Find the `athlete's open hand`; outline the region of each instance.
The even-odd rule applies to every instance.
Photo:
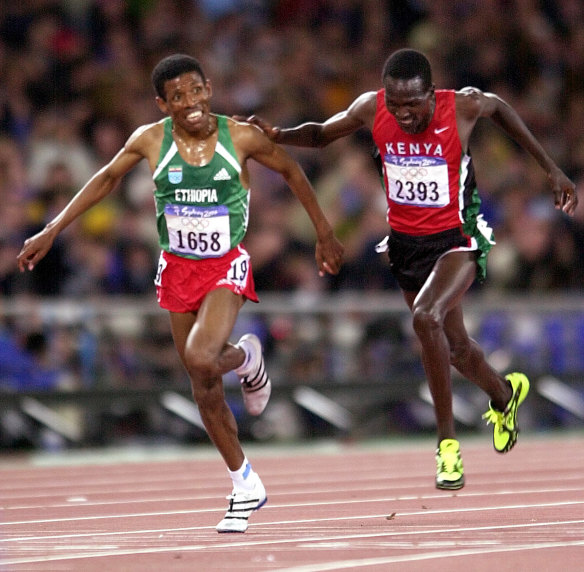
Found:
[[[552,191],[554,195],[554,203],[556,209],[560,209],[568,215],[574,215],[578,202],[578,198],[575,184],[559,169],[552,172],[549,176],[550,182],[552,186]]]
[[[335,276],[339,272],[343,262],[344,248],[343,246],[333,233],[332,233],[325,238],[317,238],[315,258],[319,269],[319,275],[322,277],[327,273]]]
[[[20,271],[23,272],[26,270],[32,271],[36,265],[47,253],[50,249],[54,241],[54,235],[45,228],[35,235],[26,240],[20,252],[17,257],[17,263]]]
[[[280,132],[280,128],[273,125],[264,119],[256,115],[252,115],[248,117],[238,116],[234,116],[234,119],[238,121],[244,121],[255,125],[261,129],[272,141],[276,141]]]

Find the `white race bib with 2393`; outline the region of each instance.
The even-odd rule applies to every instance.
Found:
[[[393,155],[386,155],[384,162],[389,188],[389,198],[395,202],[406,205],[435,208],[445,207],[449,202],[448,168],[446,160],[438,157],[416,156],[405,157]]]

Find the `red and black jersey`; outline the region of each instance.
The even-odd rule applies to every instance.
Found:
[[[454,90],[435,90],[436,106],[431,122],[421,134],[411,134],[404,132],[386,108],[383,89],[377,92],[377,108],[372,134],[380,153],[383,165],[383,173],[388,205],[387,219],[392,229],[407,234],[421,236],[431,234],[458,227],[466,234],[472,235],[480,203],[476,186],[471,157],[462,150],[456,120],[455,94]]]

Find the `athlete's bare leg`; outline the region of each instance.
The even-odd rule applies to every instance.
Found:
[[[434,405],[437,424],[438,441],[456,436],[452,406],[452,385],[450,368],[452,363],[464,375],[487,393],[495,405],[506,404],[510,397],[508,383],[489,366],[477,344],[469,338],[463,323],[461,304],[464,295],[475,279],[476,269],[475,254],[471,252],[458,251],[447,253],[439,259],[420,292],[404,292],[404,297],[412,312],[414,329],[421,344],[422,359]]]
[[[452,365],[460,372],[462,376],[476,384],[480,388],[489,396],[492,404],[498,409],[502,411],[513,395],[510,383],[503,378],[486,360],[483,350],[475,340],[469,337],[464,324],[462,308],[458,305],[446,315],[444,326],[445,332],[450,344],[451,358]]]
[[[197,404],[208,435],[222,456],[230,470],[234,471],[240,468],[244,460],[244,456],[238,437],[238,428],[234,417],[225,400],[222,375],[242,364],[245,356],[243,350],[235,347],[227,341],[232,331],[243,301],[242,297],[223,287],[209,292],[197,313],[170,313],[172,334],[179,355],[190,377],[194,399]]]

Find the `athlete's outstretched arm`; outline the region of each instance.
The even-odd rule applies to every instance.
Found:
[[[260,127],[268,136],[274,142],[288,145],[310,147],[323,147],[338,139],[349,135],[363,127],[372,128],[376,109],[376,92],[367,92],[358,97],[347,109],[336,114],[322,123],[309,122],[290,128],[282,128],[274,126],[259,116],[253,115],[245,120]]]
[[[137,134],[136,132],[110,162],[92,176],[55,218],[51,221],[38,233],[26,240],[17,258],[17,263],[20,271],[32,270],[41,259],[47,254],[58,234],[72,222],[93,206],[98,203],[116,188],[123,176],[129,171],[143,158],[142,154],[132,147],[132,142]]]
[[[555,206],[570,215],[574,214],[578,201],[575,185],[555,163],[532,133],[516,111],[506,102],[496,94],[483,92],[475,88],[466,88],[457,94],[457,115],[464,125],[465,116],[473,125],[477,117],[488,117],[501,128],[524,149],[531,154],[547,174],[554,197]]]
[[[239,124],[235,132],[235,139],[239,148],[245,149],[246,156],[252,158],[266,167],[281,174],[292,191],[302,204],[312,222],[317,235],[316,254],[316,259],[320,275],[338,273],[343,260],[344,248],[334,234],[332,227],[323,212],[318,202],[313,188],[301,167],[284,149],[269,139],[261,130],[246,124]]]

